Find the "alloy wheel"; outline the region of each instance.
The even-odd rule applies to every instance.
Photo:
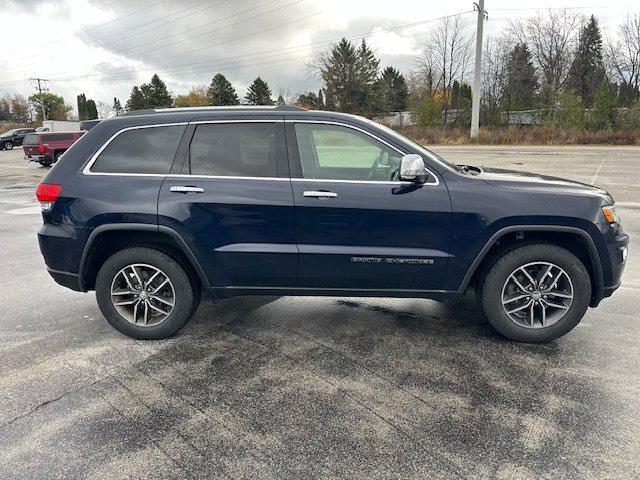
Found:
[[[171,313],[175,305],[175,291],[172,283],[167,274],[156,267],[146,264],[133,264],[123,267],[115,276],[111,285],[111,300],[116,310],[127,322],[140,326],[153,326],[162,323]]]
[[[511,320],[518,325],[527,328],[540,328],[547,327],[556,323],[564,316],[571,306],[574,296],[573,285],[569,276],[561,267],[553,263],[540,261],[526,264],[517,268],[507,277],[502,290],[502,304],[504,311]]]

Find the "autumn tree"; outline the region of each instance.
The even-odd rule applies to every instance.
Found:
[[[204,86],[192,87],[189,92],[185,95],[177,95],[174,100],[173,105],[175,107],[194,107],[209,106],[209,100],[207,94],[207,88]]]
[[[46,118],[50,120],[67,120],[68,114],[72,109],[72,107],[65,104],[64,98],[58,95],[48,92],[44,92],[41,94],[34,94],[29,97],[29,100],[33,108],[36,112],[36,121],[42,121],[42,106],[44,103],[44,107]]]

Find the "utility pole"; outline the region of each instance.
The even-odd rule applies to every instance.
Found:
[[[487,13],[484,9],[484,0],[478,0],[478,3],[474,3],[474,7],[478,13],[475,58],[474,79],[472,93],[472,109],[471,128],[470,135],[472,139],[477,139],[478,135],[481,82],[482,54],[483,30],[483,26],[484,22],[487,17]]]
[[[50,81],[46,79],[36,78],[30,78],[30,80],[39,94],[41,105],[42,114],[43,120],[47,120],[46,115],[42,93],[49,90],[45,83]]]

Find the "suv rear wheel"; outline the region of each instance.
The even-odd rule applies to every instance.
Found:
[[[589,304],[591,293],[590,277],[583,263],[573,254],[567,250],[556,245],[543,243],[536,243],[517,247],[502,254],[490,265],[478,287],[480,305],[490,323],[499,333],[512,340],[535,343],[546,342],[564,335],[574,328],[582,318]]]
[[[182,265],[163,252],[149,247],[134,247],[119,251],[108,258],[99,270],[96,280],[96,296],[101,311],[109,323],[121,333],[137,339],[159,339],[171,336],[186,324],[197,308],[200,296],[199,286],[189,275]]]

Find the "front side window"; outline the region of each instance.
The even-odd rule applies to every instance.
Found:
[[[370,136],[357,130],[343,126],[327,124],[296,123],[295,130],[303,178],[316,179],[329,179],[363,181],[396,181],[402,155],[395,150]]]
[[[182,125],[145,128],[138,128],[124,131],[114,138],[100,154],[91,168],[91,172],[106,173],[168,174],[170,170],[179,144],[186,127]]]
[[[196,175],[221,176],[261,177],[277,177],[277,145],[282,144],[276,123],[266,122],[247,123],[223,123],[201,124],[196,127],[190,146],[190,162],[191,174]]]

